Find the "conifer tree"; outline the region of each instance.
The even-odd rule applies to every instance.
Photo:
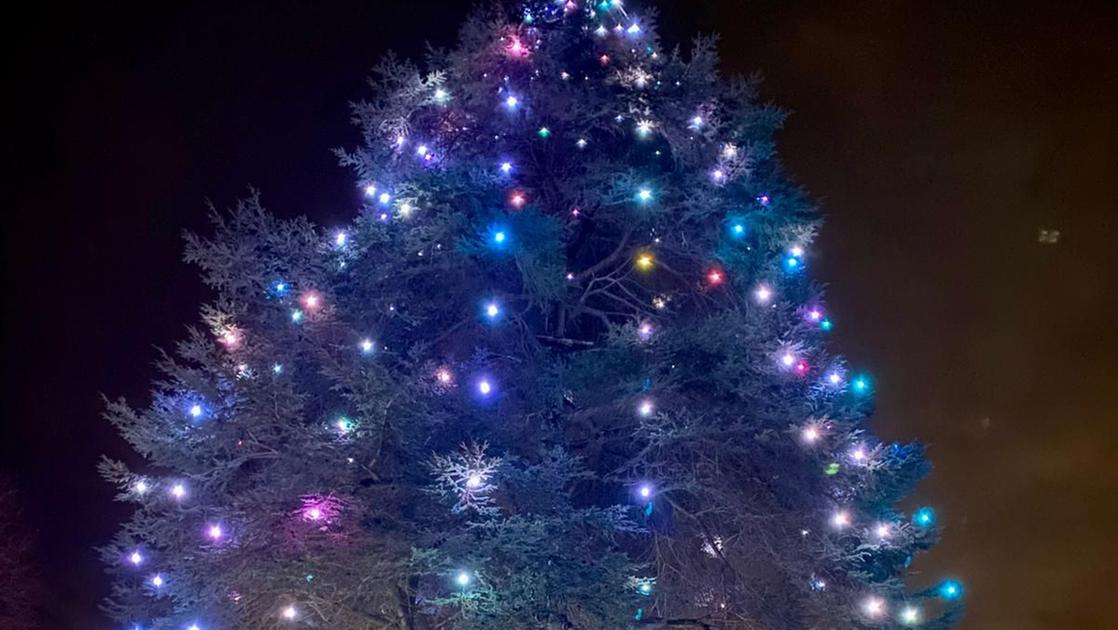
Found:
[[[950,581],[926,591],[906,587],[904,576],[914,554],[932,545],[938,533],[930,508],[905,515],[897,506],[929,469],[919,444],[883,444],[866,429],[875,383],[827,348],[832,325],[821,288],[810,280],[811,246],[820,223],[812,201],[783,174],[773,148],[785,113],[757,100],[757,80],[720,76],[714,39],[698,38],[686,52],[660,45],[653,12],[571,0],[478,11],[464,25],[455,49],[431,49],[422,67],[390,56],[377,69],[369,99],[352,106],[361,141],[337,156],[355,175],[355,215],[350,225],[325,227],[269,215],[256,191],[228,211],[214,212],[212,233],[187,236],[186,260],[198,266],[214,297],[201,311],[202,324],[162,358],[148,407],[110,401],[107,415],[146,463],[139,470],[106,459],[101,471],[138,510],[102,554],[116,580],[106,608],[115,619],[145,628],[788,628],[948,627],[958,615],[961,586]]]

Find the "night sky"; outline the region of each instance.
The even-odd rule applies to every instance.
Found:
[[[794,113],[779,140],[790,173],[819,199],[828,220],[810,263],[816,276],[829,284],[836,343],[852,362],[875,373],[880,408],[872,424],[883,438],[926,440],[936,470],[917,498],[938,508],[946,531],[941,545],[915,562],[917,584],[953,574],[968,587],[969,610],[964,629],[1083,630],[1114,628],[1118,614],[1118,280],[1118,18],[1101,4],[944,2],[662,1],[664,39],[685,42],[696,32],[720,32],[726,71],[764,73],[763,95]],[[92,547],[107,541],[127,512],[93,470],[99,454],[128,458],[126,446],[100,417],[102,393],[144,404],[157,350],[182,337],[208,293],[181,259],[183,229],[206,230],[205,198],[226,206],[253,184],[273,212],[330,225],[353,217],[358,190],[327,149],[356,142],[346,103],[364,96],[367,71],[388,48],[416,59],[427,41],[450,45],[468,2],[302,1],[245,3],[42,8],[36,17],[9,20],[6,103],[19,111],[5,117],[8,185],[16,191],[4,214],[5,370],[0,466],[24,487],[27,525],[39,531],[41,564],[58,628],[109,628],[95,607],[107,588]],[[1038,243],[1039,228],[1060,229],[1058,244]]]

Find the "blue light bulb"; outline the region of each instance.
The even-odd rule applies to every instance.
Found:
[[[498,304],[494,302],[491,302],[486,305],[485,310],[485,314],[489,319],[493,319],[497,318],[501,314],[501,310]]]
[[[506,239],[506,235],[504,231],[499,231],[494,234],[493,238],[494,242],[499,244],[504,242]]]
[[[918,509],[913,515],[913,523],[921,527],[929,527],[935,524],[935,513],[933,509],[925,506]]]
[[[940,597],[946,600],[954,600],[963,596],[963,587],[957,580],[946,580],[941,583],[937,589],[937,592]]]
[[[824,331],[830,331],[833,327],[833,322],[828,319],[823,319],[820,323],[820,328]]]

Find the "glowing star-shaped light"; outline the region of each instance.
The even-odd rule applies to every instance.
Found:
[[[505,174],[511,173],[513,166],[511,162],[502,162],[499,168],[501,172]]]
[[[706,279],[709,285],[716,286],[722,284],[724,280],[724,276],[723,272],[717,269],[713,269],[707,272]]]
[[[638,489],[638,493],[641,498],[647,499],[651,497],[653,493],[652,485],[647,484],[642,484]]]
[[[850,455],[851,459],[855,461],[860,463],[866,461],[868,456],[864,448],[860,446],[852,449]]]
[[[646,417],[651,415],[654,410],[654,406],[651,401],[647,400],[643,400],[638,406],[638,411],[639,415]]]
[[[838,511],[832,516],[831,521],[832,525],[838,528],[844,528],[850,525],[851,521],[850,514],[846,511]]]
[[[322,510],[318,507],[311,507],[304,512],[305,518],[312,521],[319,521],[322,517]]]
[[[436,103],[445,103],[449,99],[449,95],[447,91],[441,88],[437,88],[434,93],[434,99]]]
[[[193,623],[189,626],[188,626],[187,630],[201,630],[201,628],[197,623]]]
[[[638,135],[643,138],[649,136],[653,128],[653,123],[648,120],[642,120],[637,123],[636,128]]]
[[[281,612],[282,617],[287,620],[294,620],[297,615],[297,609],[292,605],[288,605],[290,606],[285,607]]]
[[[655,262],[654,256],[649,252],[643,252],[637,256],[635,263],[638,268],[645,271],[652,269]]]
[[[380,204],[385,205],[389,203],[391,199],[391,194],[384,192],[379,195],[378,200]]]
[[[207,535],[211,540],[216,541],[220,540],[223,536],[223,531],[220,525],[214,524],[207,527]]]
[[[180,500],[186,496],[186,486],[182,483],[176,483],[171,487],[170,492],[171,496],[176,499],[180,499]]]
[[[913,515],[912,521],[918,526],[923,527],[928,527],[934,524],[935,520],[935,511],[930,507],[920,507]]]
[[[790,255],[797,258],[801,258],[803,256],[804,252],[803,248],[799,246],[792,246],[789,251]]]
[[[492,385],[487,379],[483,379],[478,382],[477,387],[478,391],[481,395],[486,396],[492,393]]]
[[[279,363],[275,363],[272,367],[272,372],[277,375],[281,374],[283,371],[283,365]]]
[[[343,416],[337,419],[335,423],[335,426],[341,434],[346,434],[353,430],[354,426],[351,420]]]
[[[810,321],[817,322],[821,320],[823,316],[821,311],[815,307],[808,312],[807,317]]]
[[[144,495],[150,488],[146,481],[140,480],[133,485],[133,489],[136,494],[140,495]]]
[[[519,99],[515,96],[510,95],[506,98],[504,102],[507,108],[511,110],[516,109],[519,104]]]
[[[144,559],[143,555],[137,550],[131,553],[128,557],[128,561],[134,566],[138,566],[143,563]]]
[[[814,426],[810,426],[803,429],[801,433],[801,436],[804,442],[811,444],[817,442],[821,436],[820,430]]]
[[[870,618],[879,618],[887,612],[885,602],[881,597],[871,596],[864,601],[862,605],[863,612]]]
[[[493,239],[494,243],[499,244],[503,244],[506,240],[507,236],[504,231],[498,231],[493,234]]]
[[[639,24],[633,23],[626,30],[627,34],[634,35],[639,34],[641,31]]]
[[[302,297],[301,302],[305,308],[312,311],[318,309],[321,305],[321,297],[316,293],[311,292],[306,294]]]
[[[334,242],[337,247],[343,247],[346,245],[348,236],[345,231],[340,231],[335,234]]]
[[[199,418],[203,413],[203,407],[199,404],[195,404],[190,407],[189,412],[190,416],[194,418]]]
[[[593,32],[599,37],[604,37],[608,35],[608,31],[603,25],[599,25],[599,27]]]
[[[360,349],[362,353],[367,354],[372,353],[374,349],[374,342],[370,339],[366,338],[361,341],[359,345]]]
[[[647,322],[643,322],[638,329],[638,336],[642,341],[646,341],[650,339],[654,331],[654,328],[651,323]]]
[[[781,357],[781,363],[786,367],[792,367],[795,363],[796,359],[795,355],[789,352],[785,352]]]
[[[725,181],[726,177],[725,171],[721,169],[714,169],[711,173],[711,179],[716,183],[722,183]]]
[[[461,587],[465,587],[469,585],[471,581],[471,577],[468,572],[463,571],[459,572],[455,578],[456,583]]]
[[[155,574],[150,580],[151,583],[155,588],[159,588],[163,586],[165,582],[163,577],[159,574]]]
[[[829,382],[833,385],[840,385],[842,382],[842,377],[840,373],[836,371],[829,374],[827,378]]]
[[[490,319],[495,319],[500,315],[501,311],[500,306],[495,302],[491,302],[486,305],[485,310],[485,315]]]
[[[450,385],[453,381],[453,373],[449,369],[445,368],[438,368],[435,373],[436,380],[440,383],[444,385]]]
[[[365,195],[371,197],[375,195],[377,191],[377,188],[375,184],[369,184],[364,187],[364,191]]]
[[[478,488],[482,485],[483,481],[482,477],[477,474],[473,474],[468,477],[465,484],[467,488],[474,489]]]
[[[518,209],[523,208],[526,203],[526,197],[524,193],[519,192],[515,192],[510,195],[509,200],[510,205]]]
[[[588,145],[588,141],[584,138],[579,138],[576,142],[576,146],[580,149],[584,149]]]
[[[643,582],[639,585],[638,590],[641,594],[646,596],[652,593],[652,585],[647,582]]]
[[[653,195],[651,190],[646,188],[641,188],[638,192],[637,196],[640,201],[646,203],[652,200]]]
[[[759,285],[754,292],[754,296],[757,302],[761,304],[765,304],[769,302],[773,295],[773,291],[766,285]]]
[[[913,606],[907,606],[900,612],[899,619],[903,624],[911,626],[919,623],[921,617],[919,609]]]
[[[521,41],[518,37],[513,37],[510,45],[508,46],[507,51],[509,56],[518,58],[526,56],[528,51]]]
[[[691,119],[690,124],[691,127],[697,129],[703,127],[704,121],[701,115],[696,115]]]

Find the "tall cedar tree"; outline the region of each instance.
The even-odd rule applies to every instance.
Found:
[[[378,67],[370,100],[352,105],[362,143],[337,155],[355,174],[362,205],[351,225],[336,231],[268,215],[255,192],[228,212],[214,212],[212,235],[188,235],[186,260],[199,266],[216,298],[202,309],[203,324],[166,356],[146,410],[111,401],[106,414],[144,460],[143,474],[106,459],[101,471],[138,510],[102,555],[116,579],[106,608],[113,618],[149,628],[656,628],[895,628],[922,606],[923,627],[948,627],[959,609],[926,603],[936,592],[906,592],[903,577],[914,553],[933,544],[937,529],[894,508],[928,470],[921,445],[880,444],[863,426],[872,405],[872,383],[827,350],[823,295],[805,272],[819,221],[810,200],[780,172],[772,140],[785,114],[756,100],[756,80],[721,78],[713,39],[696,39],[688,54],[660,47],[652,11],[637,16],[618,3],[537,2],[525,8],[480,10],[464,24],[457,49],[430,51],[424,69],[390,57]]]

